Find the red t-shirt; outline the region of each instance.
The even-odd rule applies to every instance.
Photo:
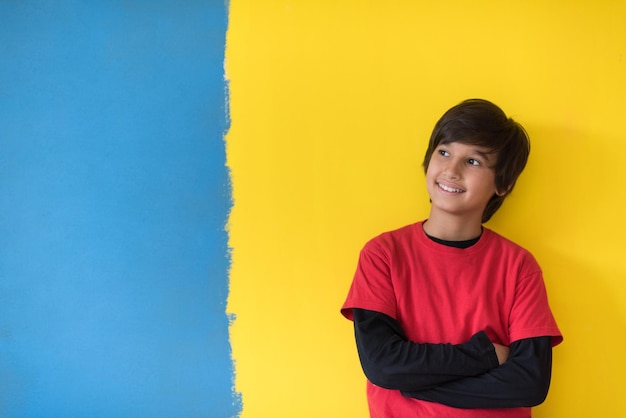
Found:
[[[423,221],[381,235],[368,242],[362,250],[353,282],[341,311],[348,319],[352,319],[352,307],[381,312],[397,320],[411,341],[419,343],[464,343],[480,330],[484,330],[493,342],[508,345],[517,340],[541,336],[552,336],[554,346],[562,341],[562,337],[549,307],[541,270],[534,258],[528,251],[486,228],[478,242],[469,248],[461,249],[438,244],[427,237],[422,228]],[[399,391],[380,388],[368,382],[367,392],[371,417],[482,417],[530,417],[530,408],[488,409],[458,409],[435,403],[404,397]]]

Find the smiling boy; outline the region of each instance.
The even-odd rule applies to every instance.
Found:
[[[550,310],[541,269],[529,252],[482,225],[490,219],[513,188],[526,163],[530,148],[526,131],[492,102],[472,98],[448,110],[435,125],[423,163],[431,206],[428,219],[378,236],[367,243],[361,252],[356,273],[341,313],[354,322],[356,344],[367,382],[368,403],[371,417],[451,417],[531,417],[531,407],[545,401],[550,383],[553,346],[562,341],[562,336]]]

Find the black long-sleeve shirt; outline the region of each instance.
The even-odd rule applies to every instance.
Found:
[[[551,377],[552,341],[550,336],[523,339],[512,343],[508,360],[499,366],[493,345],[484,332],[477,332],[468,342],[461,344],[420,344],[409,341],[398,321],[382,313],[354,308],[354,323],[358,352],[365,375],[374,384],[389,389],[400,390],[404,396],[435,402],[458,408],[490,408],[529,407],[542,403],[547,394]]]

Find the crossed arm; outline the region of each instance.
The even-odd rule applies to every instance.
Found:
[[[382,313],[354,308],[354,323],[357,346],[362,366],[366,376],[375,385],[394,390],[400,390],[404,396],[435,402],[458,408],[493,408],[528,407],[540,404],[546,397],[551,379],[552,345],[550,336],[523,339],[512,343],[510,349],[492,343],[484,332],[478,332],[467,342],[460,344],[420,344],[409,341],[397,320]]]

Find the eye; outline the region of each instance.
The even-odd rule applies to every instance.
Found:
[[[446,157],[450,155],[449,152],[443,149],[440,149],[437,151],[439,155],[444,156]]]
[[[469,160],[468,158],[468,163],[471,165],[475,166],[479,166],[481,165],[480,161],[476,160],[477,159],[470,158]]]

